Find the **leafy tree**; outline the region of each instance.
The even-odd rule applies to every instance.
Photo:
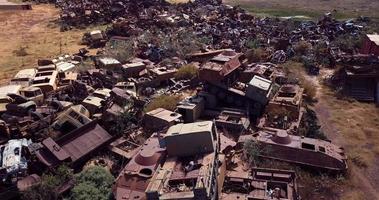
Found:
[[[105,200],[110,198],[111,192],[111,188],[114,178],[111,174],[102,167],[94,166],[84,171],[77,175],[76,180],[76,184],[72,191],[71,199],[76,200],[89,200],[87,199],[96,200]]]
[[[262,150],[260,146],[256,141],[252,140],[249,140],[245,142],[243,148],[243,154],[247,161],[250,165],[256,165],[258,161],[258,157],[262,152]]]
[[[60,185],[73,178],[73,175],[71,169],[64,165],[61,165],[55,172],[55,174],[44,174],[41,178],[41,183],[30,188],[21,194],[21,199],[28,200],[54,200],[58,199],[58,195],[56,191],[56,188],[60,186]]]

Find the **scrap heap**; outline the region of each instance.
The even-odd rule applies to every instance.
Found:
[[[124,0],[89,0],[85,1],[55,1],[56,5],[62,10],[61,21],[64,28],[100,23],[109,23],[107,30],[94,30],[84,35],[83,42],[91,48],[98,48],[97,55],[89,55],[88,49],[80,49],[77,54],[60,56],[54,59],[40,59],[36,67],[19,71],[7,86],[0,87],[0,168],[2,180],[0,189],[25,190],[27,181],[37,182],[45,170],[53,171],[62,164],[78,170],[94,155],[110,155],[120,166],[112,191],[116,199],[245,199],[299,199],[295,172],[277,169],[243,168],[241,162],[246,164],[246,160],[236,161],[242,147],[252,141],[259,144],[258,157],[279,160],[309,168],[341,172],[347,169],[343,148],[317,138],[308,138],[300,134],[305,107],[304,90],[297,80],[291,79],[282,65],[289,59],[301,59],[299,45],[306,43],[312,47],[303,51],[304,60],[317,59],[320,55],[315,53],[315,46],[324,45],[326,50],[321,56],[329,60],[330,66],[337,63],[346,63],[333,80],[359,99],[379,101],[377,56],[344,52],[332,42],[342,35],[356,37],[363,32],[362,20],[339,22],[327,13],[319,22],[308,21],[302,22],[273,18],[260,18],[250,15],[241,8],[225,5],[217,0],[198,0],[182,4],[172,4],[159,0],[140,1]],[[376,54],[377,36],[368,35],[362,54]],[[317,72],[320,64],[316,62],[308,66],[311,72]],[[171,106],[165,98],[171,95],[177,98]],[[269,146],[274,152],[263,150]],[[258,49],[262,50],[261,55],[257,56]]]

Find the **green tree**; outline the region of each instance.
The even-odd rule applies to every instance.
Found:
[[[114,178],[109,172],[102,167],[94,166],[78,174],[76,178],[76,183],[72,191],[71,199],[76,200],[89,200],[87,199],[96,200],[105,200],[110,198],[111,194],[111,188]]]
[[[21,194],[21,199],[28,200],[55,200],[59,197],[56,191],[56,188],[67,181],[71,180],[73,178],[73,174],[71,170],[71,169],[64,165],[62,165],[54,172],[56,173],[42,175],[41,179],[41,183],[30,188]]]
[[[262,153],[262,150],[260,146],[256,141],[252,140],[249,140],[245,142],[243,148],[243,154],[245,158],[250,165],[252,165],[256,166],[258,160],[258,156]]]

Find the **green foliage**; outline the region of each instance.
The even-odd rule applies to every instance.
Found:
[[[72,191],[71,199],[76,200],[89,200],[87,199],[96,200],[105,200],[110,198],[111,192],[111,188],[114,178],[111,174],[102,167],[94,166],[80,173],[76,178],[76,182],[75,186]]]
[[[255,49],[259,48],[260,44],[260,42],[256,39],[249,39],[248,41],[247,39],[245,46],[250,49]]]
[[[44,174],[41,178],[41,183],[32,187],[26,191],[22,193],[21,199],[28,200],[47,200],[45,199],[53,200],[58,199],[58,195],[56,191],[55,192],[56,188],[67,181],[72,180],[73,176],[71,169],[66,166],[62,165],[56,170],[55,174]]]
[[[326,140],[327,138],[324,133],[320,130],[321,126],[319,125],[317,116],[315,112],[307,107],[306,110],[306,111],[303,116],[302,122],[301,122],[299,130],[299,134],[303,135],[307,137],[319,139]]]
[[[203,47],[203,42],[207,43],[211,43],[210,38],[199,38],[195,35],[193,30],[189,29],[181,29],[174,33],[176,34],[171,34],[167,35],[166,33],[157,31],[146,31],[137,37],[131,39],[131,41],[135,41],[139,44],[139,48],[143,47],[146,48],[152,44],[162,50],[163,50],[161,54],[162,59],[167,58],[175,57],[179,57],[184,59],[188,54],[198,51]]]
[[[146,106],[145,111],[146,112],[150,112],[148,111],[154,110],[158,108],[162,108],[173,111],[177,108],[176,107],[177,103],[180,101],[180,97],[178,96],[172,96],[162,95],[154,99]]]
[[[175,78],[179,80],[189,79],[188,80],[195,78],[198,74],[198,70],[195,66],[191,65],[185,65],[180,68],[179,69],[175,75]]]
[[[252,62],[259,62],[264,60],[265,55],[265,51],[261,48],[256,48],[258,49],[251,49],[246,52],[246,56],[249,61]]]
[[[120,115],[116,117],[116,119],[110,121],[109,123],[113,124],[112,125],[110,129],[111,132],[115,134],[120,134],[124,133],[125,130],[129,128],[133,125],[133,122],[132,122],[135,118],[135,116],[129,111],[123,111]]]
[[[305,41],[301,41],[299,42],[295,45],[294,46],[295,53],[298,55],[305,55],[311,50],[312,46],[311,44]]]
[[[341,35],[334,40],[336,41],[333,41],[333,44],[340,48],[343,51],[348,52],[352,52],[354,49],[359,48],[361,47],[363,43],[363,39],[364,35],[363,34],[356,36],[355,36],[348,34],[343,34],[345,35]]]
[[[135,56],[134,48],[132,40],[124,40],[120,41],[116,40],[110,40],[106,45],[103,54],[106,56],[112,57],[116,59],[122,63],[124,63],[126,62]]]
[[[257,142],[253,140],[249,140],[244,143],[243,148],[244,157],[250,165],[256,166],[258,161],[258,157],[262,152],[263,150]]]

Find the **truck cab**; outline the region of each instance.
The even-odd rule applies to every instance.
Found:
[[[36,75],[37,71],[35,68],[28,68],[30,69],[25,69],[21,70],[11,79],[10,84],[15,85],[23,85],[21,86],[25,87],[29,86]]]
[[[12,98],[7,95],[10,94],[19,94],[20,91],[22,87],[21,85],[8,85],[0,87],[0,113],[2,113],[6,112],[6,105],[13,102]]]
[[[43,104],[44,100],[44,96],[42,91],[39,87],[35,87],[32,86],[28,87],[27,87],[20,90],[20,94],[30,101],[34,101],[38,106],[41,106]]]

